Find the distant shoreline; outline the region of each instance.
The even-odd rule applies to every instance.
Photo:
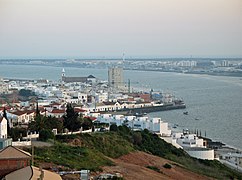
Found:
[[[194,71],[184,72],[180,70],[169,70],[151,69],[140,69],[124,68],[124,70],[131,71],[146,71],[157,72],[172,73],[189,74],[205,75],[216,76],[234,77],[241,77],[242,79],[242,71],[240,72],[225,72],[227,71],[219,72],[212,72]],[[57,65],[51,64],[20,64],[22,63],[10,64],[4,63],[4,64],[0,62],[0,64],[14,66],[14,65],[31,66],[40,66],[57,67],[64,67],[79,68],[92,69],[90,68],[97,69],[105,69],[109,67],[94,67],[96,66],[90,67],[84,67],[79,65],[73,64],[65,64],[65,66],[56,64]],[[10,79],[15,79],[13,78],[12,78]]]
[[[123,70],[127,70],[132,71],[130,70],[137,71],[148,71],[157,72],[172,73],[188,74],[206,75],[217,76],[235,77],[242,77],[242,72],[190,72],[174,71],[163,70],[149,69],[130,69],[126,68]]]

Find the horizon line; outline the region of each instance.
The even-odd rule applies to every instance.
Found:
[[[118,60],[122,59],[122,56],[95,56],[71,57],[65,56],[67,57],[0,57],[0,60],[69,60],[67,59],[72,60]],[[173,56],[175,57],[170,56],[164,57],[166,56],[127,56],[126,55],[125,60],[136,59],[242,59],[242,56],[211,56],[197,57],[193,56],[189,57],[181,56]]]

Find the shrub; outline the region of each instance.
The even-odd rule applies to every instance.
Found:
[[[157,172],[162,173],[158,167],[154,166],[146,166],[146,168],[148,168]]]
[[[167,164],[163,165],[164,168],[171,169],[172,167],[170,164],[166,163]]]
[[[110,127],[110,131],[116,131],[114,132],[118,131],[118,128],[116,124],[112,124]]]
[[[54,137],[54,135],[52,131],[47,129],[42,129],[41,131],[40,129],[39,136],[39,140],[41,141],[45,141],[49,139],[53,139]]]
[[[134,132],[133,135],[133,143],[136,145],[140,145],[142,142],[142,136],[140,132]]]

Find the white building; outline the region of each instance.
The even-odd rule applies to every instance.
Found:
[[[198,138],[196,134],[182,133],[174,133],[172,134],[172,138],[170,141],[171,144],[177,147],[184,149],[190,156],[200,159],[214,160],[214,151],[215,150],[206,148],[205,144],[202,138]],[[166,141],[168,142],[167,139]]]
[[[176,138],[177,143],[181,146],[184,147],[201,147],[205,148],[204,144],[203,143],[203,139],[197,137],[196,134],[185,134],[185,135],[182,133],[175,133],[174,135],[173,133],[173,138]]]
[[[15,110],[7,112],[7,116],[11,121],[11,123],[16,124],[28,124],[29,122],[34,120],[35,112],[35,110],[24,110],[22,111],[18,110]]]
[[[8,84],[5,83],[3,79],[3,78],[0,77],[0,94],[7,94],[8,92]]]
[[[96,102],[99,103],[103,102],[108,101],[108,93],[106,92],[102,92],[104,93],[98,93],[96,96]]]
[[[221,61],[221,66],[224,67],[229,67],[230,63],[230,62],[226,60],[222,60],[224,61]]]
[[[86,103],[87,103],[87,96],[89,96],[85,93],[83,93],[79,92],[78,95],[78,101],[83,104]]]
[[[214,160],[214,151],[213,149],[203,148],[196,147],[192,148],[188,148],[184,149],[190,156],[200,159],[209,160]]]
[[[0,116],[0,138],[5,139],[7,138],[7,119],[3,118],[5,117]]]
[[[197,61],[180,61],[179,63],[178,61],[178,66],[185,67],[193,67],[197,66]]]
[[[48,116],[56,117],[57,118],[61,118],[65,113],[66,112],[65,109],[53,109],[52,111],[48,112],[47,111]]]
[[[12,140],[11,138],[7,138],[7,121],[4,117],[0,116],[0,150],[12,144]]]
[[[114,124],[115,124],[118,126],[125,124],[127,126],[134,130],[142,130],[147,129],[152,132],[158,134],[159,134],[162,136],[171,136],[171,130],[168,129],[168,123],[164,122],[159,118],[153,118],[151,119],[147,117],[126,116],[122,115],[115,115],[107,114],[103,114],[98,116],[97,117],[97,121],[101,123],[108,123],[109,125]]]

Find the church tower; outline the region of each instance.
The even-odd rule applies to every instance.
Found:
[[[62,80],[63,78],[64,76],[65,78],[65,71],[63,67],[62,74]]]

